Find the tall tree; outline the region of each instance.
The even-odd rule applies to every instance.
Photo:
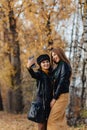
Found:
[[[73,0],[68,0],[67,2],[64,0],[59,1],[55,0],[39,0],[35,1],[31,0],[19,0],[21,1],[15,0],[2,0],[0,1],[1,5],[0,6],[2,10],[4,15],[3,16],[2,25],[4,26],[2,31],[4,35],[4,43],[2,39],[2,50],[6,49],[5,50],[5,54],[3,57],[5,56],[9,58],[9,61],[7,65],[9,64],[9,72],[11,84],[11,90],[9,90],[8,95],[8,104],[9,110],[16,112],[20,111],[23,107],[20,105],[18,105],[17,106],[19,100],[21,102],[18,104],[21,104],[22,100],[21,95],[21,70],[22,72],[22,76],[26,75],[23,67],[25,67],[26,59],[29,55],[33,54],[36,56],[43,52],[44,51],[48,53],[47,49],[48,50],[49,50],[54,46],[60,46],[65,47],[63,41],[61,37],[58,33],[58,29],[57,26],[60,22],[62,20],[68,19],[73,11],[74,5],[72,1]],[[20,108],[15,108],[18,106],[20,106]],[[12,106],[11,104],[15,104],[15,107],[14,105]],[[20,100],[17,99],[20,97]],[[2,62],[4,62],[7,60],[5,59],[6,60]],[[22,60],[22,62],[19,61]],[[8,72],[7,69],[6,72]],[[26,80],[26,79],[27,78],[23,79]]]
[[[83,34],[83,46],[84,54],[83,63],[82,76],[82,93],[81,97],[82,101],[81,99],[82,103],[82,107],[85,108],[86,107],[87,109],[87,102],[86,104],[87,100],[87,95],[86,97],[87,93],[86,87],[87,85],[87,48],[86,50],[87,46],[87,0],[84,0],[83,3],[84,3],[84,7],[82,8],[84,8],[83,17],[83,29],[84,27],[83,31],[84,29]]]
[[[70,97],[71,101],[70,99],[69,112],[69,122],[74,125],[77,125],[77,123],[80,118],[80,114],[81,110],[85,108],[86,104],[86,91],[87,93],[86,86],[86,60],[87,50],[85,49],[87,45],[87,37],[86,39],[87,35],[86,26],[87,25],[86,16],[87,7],[86,5],[86,1],[75,1],[77,2],[77,6],[76,11],[74,17],[73,31],[72,35],[73,33],[70,49],[70,58],[72,65],[72,87],[71,85],[70,90],[71,94]],[[81,23],[80,25],[83,26],[83,32],[82,34],[81,32],[79,36],[79,32],[82,31],[78,28],[81,26],[79,26],[79,21],[81,21],[84,23],[83,24],[80,22]],[[73,122],[70,121],[70,116],[72,121],[73,119]],[[75,34],[75,39],[73,38],[74,36]],[[81,34],[82,37],[80,37]]]
[[[33,31],[32,29],[32,32],[31,31],[30,35],[33,40],[33,41],[34,42],[30,41],[31,44],[35,44],[36,42],[37,47],[40,47],[40,49],[43,49],[43,45],[44,45],[49,48],[49,46],[58,46],[58,44],[61,46],[63,46],[63,43],[60,36],[58,34],[57,30],[57,26],[60,21],[60,20],[67,19],[70,15],[73,10],[73,5],[70,0],[66,2],[66,1],[47,0],[48,1],[43,0],[33,1],[29,0],[31,1],[27,1],[26,4],[24,4],[22,8],[26,9],[24,11],[25,17],[29,22],[30,26],[29,31],[31,27],[34,28],[34,32]],[[34,34],[33,36],[32,34],[33,32]],[[39,46],[37,45],[40,44]],[[28,27],[28,24],[27,25]]]
[[[15,1],[11,0],[7,0],[9,1],[5,1],[3,2],[2,0],[1,8],[5,8],[3,10],[5,14],[5,18],[9,19],[8,20],[7,23],[8,21],[7,25],[9,26],[8,33],[8,35],[5,31],[4,36],[8,38],[8,42],[7,40],[5,41],[9,43],[7,43],[10,49],[9,52],[9,59],[10,63],[12,66],[14,73],[10,75],[11,77],[11,88],[13,89],[10,89],[10,93],[8,93],[8,105],[9,111],[13,112],[17,112],[17,113],[21,111],[22,111],[23,107],[22,104],[23,106],[22,102],[22,98],[21,83],[21,70],[20,55],[20,50],[18,38],[18,34],[16,30],[17,29],[15,16],[14,15],[13,4],[14,4],[13,2]],[[8,13],[6,15],[6,8],[7,10]]]

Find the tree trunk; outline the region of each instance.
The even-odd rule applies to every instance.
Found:
[[[16,31],[16,18],[15,20],[13,9],[11,8],[11,4],[9,0],[8,4],[9,10],[9,21],[10,31],[10,35],[8,35],[12,38],[11,40],[10,47],[11,45],[11,50],[9,59],[11,64],[13,67],[14,74],[11,75],[12,90],[11,88],[8,92],[8,111],[14,113],[18,113],[22,112],[23,108],[22,97],[21,82],[21,77],[20,79],[21,73],[21,69],[20,54],[20,50],[19,41],[17,40],[18,36],[18,33]]]
[[[48,46],[53,45],[53,40],[49,38],[51,38],[52,29],[51,31],[51,27],[50,23],[51,25],[50,20],[50,14],[49,14],[46,27],[48,31],[47,38],[48,36]]]
[[[73,29],[71,42],[69,59],[71,60],[72,66],[72,82],[70,88],[70,105],[69,103],[67,118],[68,116],[68,121],[70,125],[75,125],[73,126],[77,125],[79,117],[80,117],[81,100],[81,93],[82,87],[82,83],[80,79],[81,79],[82,74],[81,69],[82,71],[82,63],[81,61],[83,60],[81,55],[82,53],[82,49],[79,47],[82,47],[82,42],[80,41],[79,43],[79,28],[78,30],[79,26],[79,16],[81,15],[80,12],[81,8],[77,8],[77,16],[76,13],[73,19],[73,27],[74,25]],[[75,35],[75,39],[73,39],[73,35]],[[75,22],[75,26],[74,24]],[[78,4],[79,6],[79,3]]]
[[[84,28],[83,33],[83,45],[84,53],[83,66],[82,80],[82,97],[81,95],[82,103],[82,107],[85,108],[85,106],[87,110],[87,1],[83,1],[86,2],[84,4],[84,8],[83,21],[83,30]]]

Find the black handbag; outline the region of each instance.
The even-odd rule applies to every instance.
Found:
[[[31,105],[30,109],[28,113],[28,119],[35,122],[39,123],[43,123],[45,120],[45,111],[42,103],[37,101],[35,101],[31,103]]]
[[[27,118],[32,121],[39,123],[43,123],[46,119],[45,114],[46,116],[45,111],[45,99],[44,86],[42,86],[43,96],[42,102],[37,100],[33,101],[31,104],[31,106],[28,112],[28,117]]]

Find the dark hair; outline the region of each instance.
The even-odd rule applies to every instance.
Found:
[[[48,54],[44,54],[40,55],[37,59],[37,64],[40,65],[42,61],[47,60],[50,62],[50,58]]]
[[[47,54],[44,54],[40,55],[37,59],[37,64],[39,65],[39,69],[37,70],[42,70],[41,66],[41,62],[45,60],[48,60],[50,63],[50,56]],[[51,73],[52,69],[51,64],[48,70],[49,70],[49,73]]]

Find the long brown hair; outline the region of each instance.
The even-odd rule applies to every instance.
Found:
[[[58,47],[59,48],[53,48],[51,54],[51,61],[52,59],[52,52],[56,53],[60,59],[61,60],[69,64],[70,64],[70,62],[65,54],[65,53],[62,48]],[[53,61],[52,60],[52,62],[53,62]]]

